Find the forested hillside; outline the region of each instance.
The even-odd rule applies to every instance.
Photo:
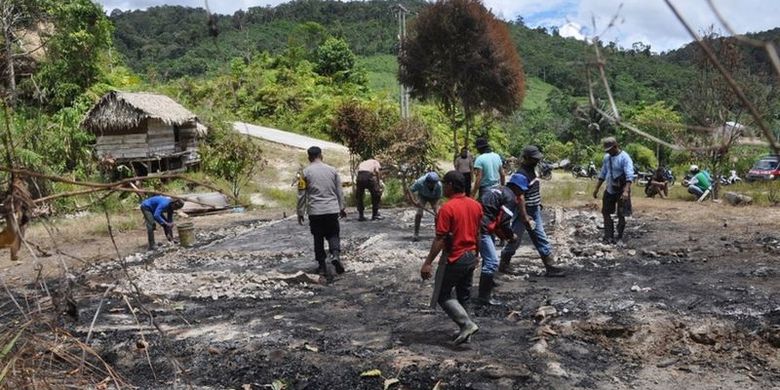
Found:
[[[209,71],[223,69],[231,57],[246,57],[265,51],[278,54],[296,45],[304,46],[315,44],[326,34],[343,37],[358,56],[393,54],[397,46],[397,23],[392,8],[395,2],[379,1],[356,2],[320,1],[296,1],[273,7],[257,7],[228,16],[217,16],[218,36],[212,36],[207,26],[208,13],[203,9],[168,6],[151,8],[145,11],[111,12],[111,19],[115,25],[115,44],[133,70],[154,78],[166,79],[199,75]],[[510,23],[511,33],[523,59],[526,73],[554,86],[571,95],[582,96],[587,93],[582,64],[592,55],[584,42],[549,34],[545,29],[531,29],[517,23]],[[676,93],[690,77],[690,67],[673,63],[648,51],[621,50],[613,43],[604,47],[610,58],[609,74],[616,82],[615,91],[620,100],[628,102],[662,100],[675,101]],[[404,5],[413,12],[423,5],[423,1],[404,1]]]
[[[357,57],[353,71],[351,96],[392,104],[392,93],[396,91],[397,21],[393,9],[396,2],[380,1],[349,2],[310,0],[297,0],[274,7],[256,7],[230,15],[215,15],[217,30],[207,27],[208,15],[204,9],[163,6],[141,11],[112,11],[110,18],[115,27],[114,43],[127,65],[152,83],[194,77],[202,79],[192,87],[218,88],[213,82],[221,80],[222,85],[244,85],[243,79],[228,81],[231,70],[235,75],[235,59],[239,58],[252,69],[255,62],[260,67],[289,67],[294,74],[301,75],[301,64],[316,62],[318,48],[329,37],[342,38]],[[527,98],[517,115],[497,121],[484,117],[483,132],[497,132],[502,150],[513,152],[529,141],[548,147],[552,156],[590,159],[593,153],[588,145],[604,134],[620,132],[597,113],[573,109],[588,99],[586,64],[595,61],[593,50],[586,42],[561,37],[556,30],[526,27],[519,18],[506,24],[521,57],[527,80]],[[708,127],[707,118],[717,113],[701,113],[701,107],[693,107],[698,94],[707,94],[703,87],[705,72],[710,78],[712,70],[705,68],[694,44],[661,55],[652,53],[649,45],[638,43],[629,48],[618,47],[614,42],[601,42],[601,50],[607,62],[606,71],[615,99],[628,119],[677,123],[690,122]],[[322,134],[340,101],[347,97],[336,84],[331,94],[298,96],[301,103],[278,105],[274,111],[259,111],[236,104],[240,99],[208,101],[206,106],[240,114],[244,118],[307,133]],[[777,123],[776,88],[770,88],[769,62],[762,50],[741,45],[733,59],[754,95],[761,100],[769,122]],[[447,127],[432,107],[422,104],[417,110],[442,135]],[[426,4],[422,0],[402,1],[411,12],[408,25],[413,26],[415,14]],[[780,29],[750,35],[759,39],[777,41]],[[622,132],[626,139],[655,149],[654,143]],[[666,137],[678,136],[662,128],[651,131]],[[732,40],[712,36],[714,43],[725,42],[734,47]],[[287,94],[308,90],[297,85],[289,88]],[[669,151],[660,150],[657,157],[669,159]],[[596,95],[605,96],[602,87],[596,86]],[[271,100],[289,101],[290,96],[280,96]],[[314,80],[323,74],[312,68]],[[736,120],[740,118],[739,111],[730,109]],[[594,122],[599,124],[597,133],[592,132]],[[195,99],[192,104],[204,104],[202,100]],[[183,93],[182,98],[189,99],[190,93]],[[678,157],[679,163],[691,157]],[[645,164],[658,163],[650,158]],[[318,107],[313,113],[307,107]],[[305,118],[318,118],[313,123]]]
[[[400,115],[397,103],[397,21],[393,9],[396,2],[378,1],[349,2],[314,0],[299,0],[272,7],[256,7],[230,15],[217,15],[210,26],[206,10],[172,6],[154,7],[144,11],[112,11],[108,19],[100,8],[87,0],[68,0],[65,6],[34,0],[13,0],[30,6],[19,28],[29,28],[41,20],[52,21],[54,28],[40,33],[47,38],[47,56],[36,59],[26,58],[24,47],[9,46],[4,58],[17,58],[15,77],[3,77],[4,87],[16,103],[14,137],[23,165],[90,177],[98,172],[90,150],[95,137],[78,126],[83,114],[106,90],[159,91],[183,103],[213,128],[229,129],[228,121],[241,120],[337,140],[334,129],[342,108],[351,107],[375,123],[395,123]],[[521,58],[525,81],[525,98],[512,115],[495,115],[488,110],[473,118],[473,134],[487,135],[500,153],[515,154],[527,143],[539,144],[550,159],[568,158],[580,162],[599,157],[598,138],[613,133],[632,149],[646,167],[662,162],[681,166],[702,157],[689,153],[676,153],[615,125],[588,106],[586,65],[595,61],[592,45],[543,29],[526,27],[521,18],[505,24]],[[684,125],[715,128],[718,120],[751,124],[743,106],[721,93],[728,90],[692,44],[664,55],[653,54],[645,44],[624,49],[611,42],[599,43],[607,64],[606,73],[623,119],[639,125],[649,133],[674,141],[685,141]],[[730,67],[773,130],[780,128],[780,102],[775,81],[770,78],[767,58],[760,50],[714,37],[717,49],[729,53]],[[412,117],[423,123],[431,135],[431,153],[440,158],[450,157],[453,134],[464,130],[464,119],[445,115],[440,104],[433,100],[412,102]],[[421,0],[409,0],[402,3],[411,11],[408,28],[413,29],[415,16],[427,3]],[[780,28],[752,35],[758,39],[778,41]],[[594,83],[597,98],[606,96],[600,83]]]
[[[272,7],[253,7],[246,11],[239,11],[230,16],[220,15],[215,16],[219,34],[215,37],[207,27],[208,15],[204,9],[173,6],[152,7],[145,11],[112,12],[110,18],[115,24],[115,46],[124,55],[129,66],[140,74],[148,74],[165,79],[196,75],[219,69],[232,57],[246,57],[259,52],[279,53],[291,46],[316,46],[325,35],[341,36],[349,43],[352,50],[359,55],[392,54],[397,46],[397,22],[391,7],[398,2],[374,1],[361,2],[319,1],[297,1]],[[414,11],[425,3],[420,0],[401,1],[410,10]]]

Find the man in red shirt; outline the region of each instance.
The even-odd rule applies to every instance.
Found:
[[[482,208],[479,203],[465,195],[465,179],[462,173],[450,170],[443,178],[443,193],[449,200],[440,208],[436,222],[436,235],[428,255],[421,269],[421,277],[425,280],[432,276],[432,261],[443,251],[437,273],[443,272],[437,302],[448,315],[459,326],[460,331],[454,341],[456,345],[467,341],[479,328],[469,317],[463,305],[470,298],[470,290],[478,254],[480,224],[482,217]],[[454,288],[457,299],[451,297]]]

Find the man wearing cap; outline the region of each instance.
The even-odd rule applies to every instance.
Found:
[[[421,268],[420,273],[423,280],[429,279],[433,276],[432,263],[439,253],[444,252],[438,262],[440,269],[437,273],[438,292],[434,286],[434,300],[459,327],[459,332],[453,341],[456,345],[469,341],[470,337],[480,329],[471,319],[463,306],[469,299],[473,273],[476,267],[479,239],[480,222],[482,218],[482,209],[479,203],[464,194],[465,180],[462,174],[456,171],[450,171],[444,177],[443,194],[450,200],[442,206],[436,218],[436,234],[428,254]],[[444,272],[440,279],[439,271]],[[451,296],[454,289],[455,297]]]
[[[345,206],[340,177],[335,168],[322,162],[322,151],[319,147],[313,146],[307,150],[310,165],[305,168],[298,187],[298,199],[297,208],[298,222],[302,225],[305,218],[303,214],[308,213],[310,230],[314,240],[315,259],[319,266],[318,270],[329,282],[334,278],[326,262],[327,256],[324,247],[324,240],[328,241],[330,261],[338,274],[346,272],[340,260],[340,232],[339,217],[346,217]]]
[[[368,159],[359,164],[357,170],[357,176],[355,192],[356,200],[356,204],[359,215],[358,221],[366,221],[364,214],[364,199],[365,190],[368,190],[371,196],[372,212],[372,220],[380,220],[384,218],[379,214],[379,207],[381,199],[381,164],[375,159]]]
[[[688,187],[688,192],[694,196],[697,201],[710,187],[711,185],[711,179],[706,171],[701,171],[697,165],[691,165],[689,171],[693,176],[689,179],[687,183]]]
[[[415,216],[413,241],[419,241],[419,231],[425,205],[430,204],[433,214],[437,214],[438,201],[442,196],[442,185],[439,180],[439,176],[436,172],[430,171],[419,178],[414,182],[407,193],[408,201],[412,203],[417,209]],[[410,193],[416,193],[416,200],[412,197]]]
[[[480,154],[474,162],[474,170],[475,174],[474,183],[474,188],[472,191],[471,196],[479,200],[487,189],[505,184],[505,173],[503,169],[503,161],[497,153],[493,152],[486,139],[481,137],[476,139],[475,146]]]
[[[630,216],[632,211],[630,195],[631,185],[635,177],[635,173],[632,159],[625,151],[621,151],[615,137],[607,137],[602,140],[605,153],[602,164],[602,168],[598,177],[598,181],[593,193],[594,200],[598,198],[598,192],[602,184],[606,181],[607,185],[603,195],[602,208],[602,213],[604,221],[604,242],[615,244],[614,223],[611,214],[617,212],[618,222],[617,240],[622,241],[626,224],[625,217]]]
[[[521,194],[528,190],[528,184],[525,176],[514,174],[506,185],[492,188],[485,190],[481,202],[483,209],[483,215],[480,228],[480,253],[482,261],[477,303],[483,305],[500,305],[501,302],[492,299],[492,291],[496,286],[494,279],[495,272],[499,269],[498,258],[494,240],[494,236],[511,243],[515,242],[515,235],[512,229],[512,222],[517,206],[518,198],[511,187],[518,187]],[[522,197],[518,201],[523,202]]]
[[[518,206],[516,210],[518,217],[513,222],[512,227],[517,239],[508,243],[502,250],[499,269],[502,273],[509,273],[511,259],[519,247],[523,232],[527,231],[530,239],[541,258],[545,268],[545,276],[552,277],[561,277],[565,275],[564,271],[559,267],[555,266],[555,261],[551,244],[545,232],[542,211],[542,204],[540,188],[541,181],[537,178],[536,167],[544,157],[538,147],[533,145],[529,145],[523,148],[519,170],[513,176],[520,175],[524,177],[528,184],[528,190],[524,191],[524,207]],[[526,221],[534,221],[530,226]]]

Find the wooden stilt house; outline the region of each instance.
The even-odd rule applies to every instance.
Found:
[[[199,137],[204,136],[206,129],[194,114],[167,96],[149,93],[130,93],[114,91],[103,96],[97,104],[89,110],[81,123],[82,127],[96,135],[95,154],[99,159],[130,167],[139,175],[181,171],[198,164],[200,160],[197,149]]]

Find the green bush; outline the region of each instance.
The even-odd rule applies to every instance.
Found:
[[[546,160],[551,161],[559,161],[566,158],[571,159],[571,157],[574,153],[575,145],[571,142],[562,143],[561,141],[555,140],[542,149]]]
[[[630,143],[623,148],[631,157],[637,169],[655,169],[658,165],[658,161],[653,151],[645,146],[635,143]]]

